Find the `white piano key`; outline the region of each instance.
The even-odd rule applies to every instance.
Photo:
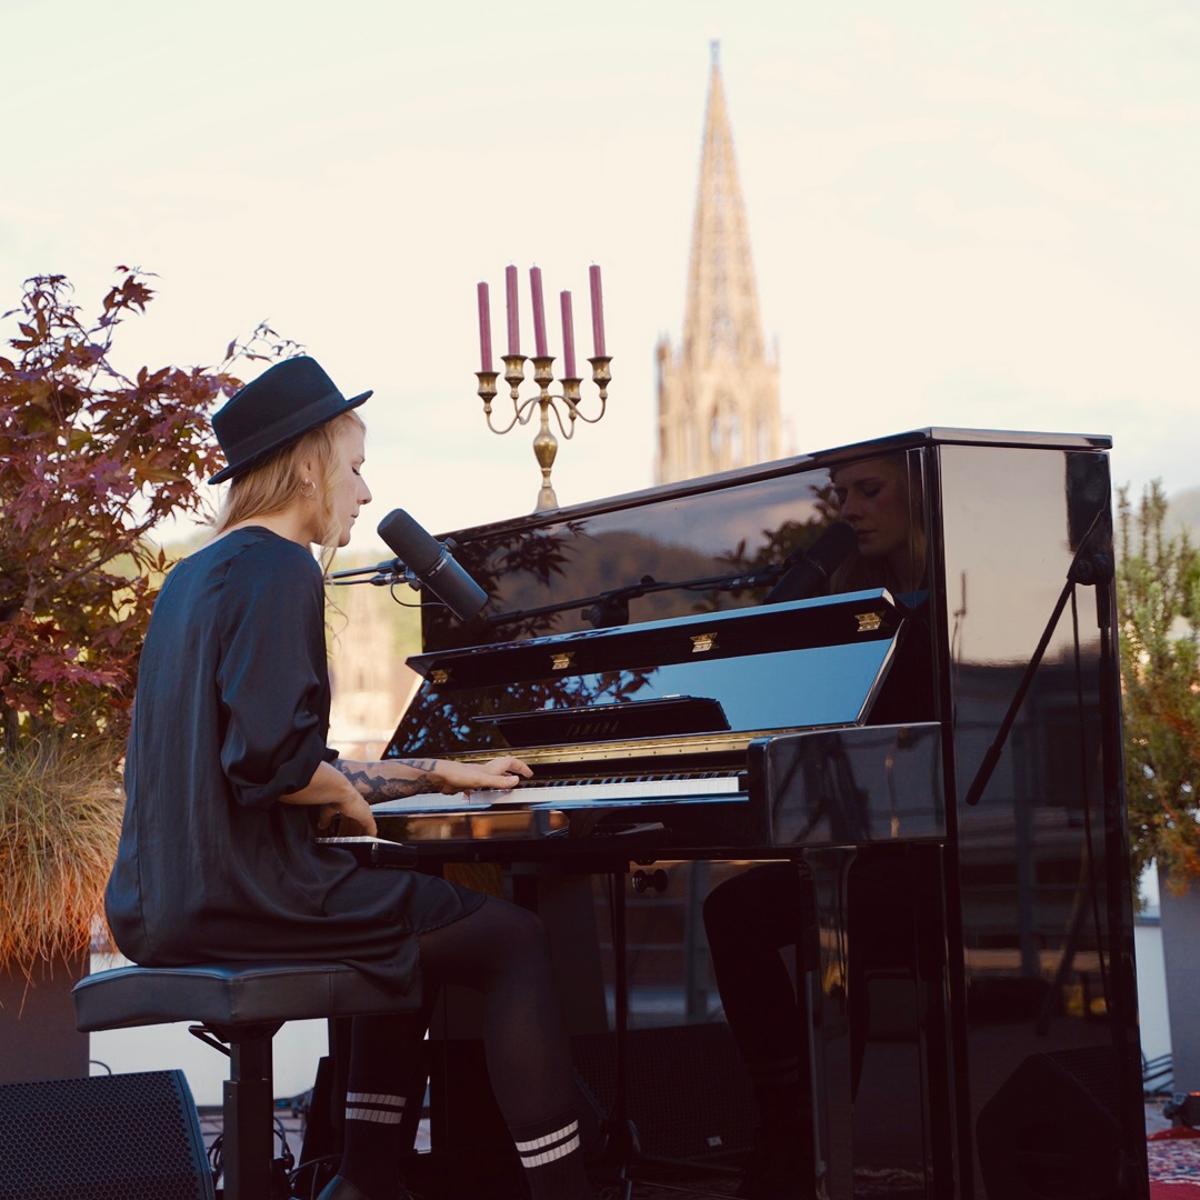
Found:
[[[379,803],[372,806],[374,813],[389,814],[454,812],[475,812],[483,809],[513,807],[529,810],[548,809],[564,810],[627,805],[735,802],[745,798],[737,775],[694,778],[659,779],[627,779],[580,783],[551,781],[522,783],[512,790],[477,789],[468,796],[462,793],[435,797],[425,796]]]

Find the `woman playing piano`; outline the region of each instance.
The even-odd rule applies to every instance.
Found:
[[[314,360],[303,356],[277,364],[235,395],[214,417],[214,428],[229,465],[212,479],[232,481],[211,542],[173,567],[157,600],[142,654],[125,770],[126,807],[119,851],[105,898],[108,920],[121,951],[143,965],[178,965],[206,961],[305,959],[348,962],[403,995],[420,980],[428,995],[442,982],[471,986],[485,995],[488,1068],[494,1092],[515,1139],[534,1199],[585,1196],[567,1041],[554,996],[544,935],[536,916],[511,904],[417,872],[361,868],[347,851],[313,843],[313,822],[326,827],[335,814],[374,834],[371,801],[514,786],[530,769],[510,756],[479,766],[436,760],[345,761],[326,745],[330,699],[324,635],[323,577],[310,548],[347,545],[355,517],[372,496],[362,476],[365,426],[354,410],[371,392],[346,399]],[[390,1200],[398,1194],[396,1129],[405,1105],[422,1102],[408,1087],[424,1026],[422,1017],[401,1015],[354,1019],[342,1162],[320,1200]]]

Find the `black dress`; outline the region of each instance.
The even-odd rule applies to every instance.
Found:
[[[440,879],[408,871],[359,868],[348,851],[313,844],[314,808],[279,803],[279,797],[304,788],[321,762],[338,757],[326,744],[330,697],[324,637],[324,594],[320,569],[304,547],[258,526],[232,532],[174,566],[157,600],[141,656],[125,769],[126,806],[118,855],[106,892],[106,914],[118,947],[133,961],[150,966],[241,960],[312,960],[349,962],[402,993],[410,989],[418,970],[417,934],[450,923],[479,906],[484,897]]]

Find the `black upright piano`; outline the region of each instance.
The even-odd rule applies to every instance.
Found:
[[[510,795],[432,798],[419,812],[380,804],[377,861],[449,873],[538,909],[549,930],[583,1098],[597,1116],[593,1154],[612,1153],[613,1114],[637,1133],[617,1148],[650,1188],[670,1177],[695,1194],[735,1195],[750,1169],[765,1120],[747,1042],[796,1048],[807,1101],[796,1195],[1005,1199],[1148,1196],[1112,618],[1109,441],[1105,437],[928,429],[454,532],[457,556],[491,596],[481,616],[464,625],[427,606],[411,698],[386,755],[482,760],[513,752],[533,766],[534,779]],[[478,1144],[480,1082],[470,1076],[479,1018],[468,995],[441,999],[432,1036],[459,1069],[434,1072],[434,1149]],[[762,1021],[730,1020],[721,993],[766,940],[770,963],[733,985],[753,1004],[785,979],[790,1005]],[[854,534],[833,558],[819,551],[824,532],[847,523]],[[1027,686],[984,776],[984,761],[1023,682]]]

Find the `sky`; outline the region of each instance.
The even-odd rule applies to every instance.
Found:
[[[842,5],[682,2],[385,4],[0,2],[5,57],[0,202],[0,309],[11,307],[29,274],[65,272],[85,307],[97,304],[120,262],[157,272],[158,298],[118,336],[119,363],[212,363],[262,319],[315,354],[347,394],[370,388],[367,477],[376,494],[357,545],[374,546],[374,521],[399,505],[437,531],[518,515],[533,508],[538,482],[529,429],[498,438],[485,430],[476,389],[475,281],[490,280],[497,332],[504,265],[541,265],[548,295],[574,290],[578,341],[587,350],[587,264],[602,264],[612,379],[608,416],[560,447],[554,481],[563,504],[631,490],[653,482],[655,341],[680,332],[711,38],[718,38],[767,336],[778,339],[783,409],[798,453],[929,425],[1112,433],[1114,480],[1138,487],[1159,476],[1171,493],[1200,483],[1196,454],[1200,387],[1200,9],[1194,2],[1021,2],[987,6],[948,0]],[[560,352],[557,316],[550,317],[551,351]]]

